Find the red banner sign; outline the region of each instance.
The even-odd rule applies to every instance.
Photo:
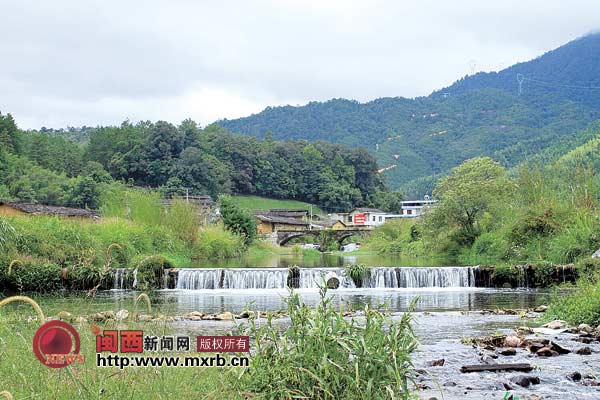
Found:
[[[358,225],[360,225],[365,224],[366,220],[366,214],[362,213],[364,214],[355,214],[354,217],[354,223]]]

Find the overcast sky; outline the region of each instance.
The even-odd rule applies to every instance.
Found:
[[[176,123],[189,116],[204,125],[221,118],[236,118],[258,112],[268,105],[303,104],[309,101],[342,97],[365,101],[386,96],[420,96],[447,85],[474,69],[486,71],[502,69],[516,62],[528,60],[586,33],[600,29],[600,0],[522,0],[488,1],[476,0],[352,1],[346,0],[146,1],[59,1],[0,0],[0,112],[11,112],[21,128],[58,127],[120,123],[124,120],[166,120]]]

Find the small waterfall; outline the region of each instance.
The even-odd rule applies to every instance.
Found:
[[[133,279],[132,288],[136,288],[137,286],[137,278],[138,270],[136,267],[133,272]]]
[[[119,269],[115,269],[114,276],[113,290],[114,289],[121,290],[126,288],[125,286],[125,282],[126,270],[123,268],[117,268]]]
[[[239,269],[224,269],[223,289],[279,289],[286,288],[288,271],[287,269],[257,269],[253,270]]]
[[[187,290],[216,289],[287,289],[287,278],[290,270],[284,268],[222,269],[197,269],[183,268],[178,271],[175,288]],[[363,288],[381,289],[390,288],[439,288],[462,287],[475,287],[475,280],[474,267],[371,267],[369,271],[369,275],[363,279]],[[346,273],[345,268],[299,268],[299,288],[303,289],[316,288],[333,278],[338,279],[340,288],[352,289],[356,287],[354,282]]]
[[[180,269],[178,275],[176,287],[178,289],[196,290],[201,289],[216,289],[221,288],[221,281],[222,269]]]
[[[300,288],[316,288],[325,283],[332,278],[338,278],[341,288],[355,288],[355,284],[351,278],[347,276],[344,268],[300,268]]]
[[[370,275],[365,281],[363,287],[376,288],[436,288],[459,287],[471,287],[475,286],[474,272],[472,267],[426,267],[410,268],[406,267],[394,268],[375,267],[370,269]]]

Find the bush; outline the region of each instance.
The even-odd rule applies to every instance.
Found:
[[[194,206],[182,200],[172,200],[171,204],[165,217],[165,224],[175,235],[179,239],[188,244],[192,244],[197,240],[200,223],[198,215],[198,209]]]
[[[413,398],[408,385],[414,381],[415,374],[410,356],[417,343],[411,327],[411,317],[406,313],[400,321],[393,321],[389,316],[367,306],[364,310],[365,324],[344,318],[343,310],[336,310],[323,291],[321,302],[314,309],[302,304],[299,295],[294,292],[286,302],[291,324],[283,334],[273,322],[272,316],[258,326],[253,318],[240,327],[240,334],[248,335],[255,341],[256,351],[253,357],[252,366],[231,379],[233,385],[245,392],[252,391],[251,398],[278,399],[304,398],[311,399],[364,399],[391,398],[406,399]]]
[[[158,289],[163,287],[164,277],[164,270],[168,268],[172,268],[173,266],[166,258],[160,255],[153,255],[155,256],[139,257],[135,260],[134,259],[133,265],[137,270],[137,284],[136,288],[143,290]]]
[[[583,278],[578,281],[577,289],[565,295],[562,291],[555,293],[547,311],[543,317],[543,321],[549,321],[555,319],[561,319],[573,325],[584,323],[596,326],[600,324],[600,283],[597,275],[595,279]]]
[[[218,201],[223,221],[224,226],[230,231],[243,237],[244,244],[248,245],[252,243],[256,237],[257,231],[256,223],[254,217],[244,210],[238,207],[228,195],[220,195]]]
[[[364,278],[368,277],[370,270],[364,265],[356,264],[346,266],[345,270],[346,274],[355,282],[355,286],[359,288],[363,286],[363,282]]]
[[[200,229],[199,236],[193,250],[194,252],[193,257],[197,259],[204,258],[217,258],[221,259],[234,257],[240,255],[244,249],[244,243],[242,237],[225,230],[221,225],[214,226],[206,226]]]

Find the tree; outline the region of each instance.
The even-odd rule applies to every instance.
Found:
[[[73,192],[69,203],[71,206],[88,208],[95,209],[99,207],[100,195],[97,187],[97,183],[90,177],[83,177],[78,179],[73,189]]]
[[[227,195],[221,195],[218,199],[221,214],[225,227],[232,232],[241,236],[244,238],[244,243],[247,245],[251,244],[255,239],[257,232],[256,223],[254,217],[244,210],[235,205],[231,197]]]
[[[488,157],[478,157],[466,161],[453,169],[450,175],[440,180],[432,194],[441,201],[432,214],[432,218],[438,223],[451,227],[458,226],[462,232],[465,241],[470,244],[477,237],[479,220],[483,214],[492,210],[494,205],[505,199],[515,186],[503,167],[497,162]]]

